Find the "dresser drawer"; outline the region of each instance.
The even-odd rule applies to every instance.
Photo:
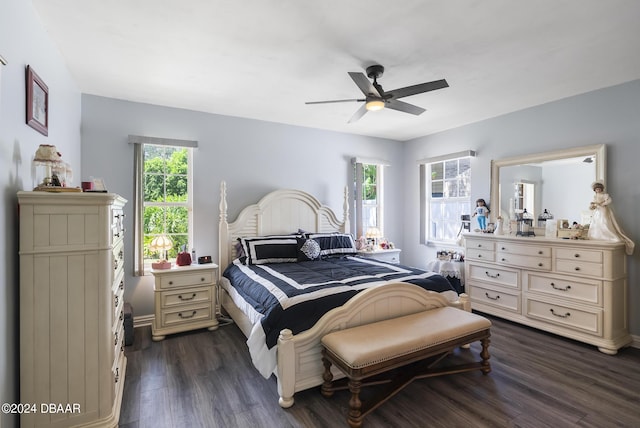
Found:
[[[470,287],[470,295],[472,302],[472,308],[474,301],[499,308],[508,310],[513,312],[520,313],[520,304],[521,300],[519,295],[510,293],[503,291],[499,291],[474,285]]]
[[[475,264],[467,262],[468,266],[467,281],[471,281],[475,280],[502,286],[510,287],[514,289],[519,289],[519,271],[515,269],[512,269],[490,265]]]
[[[161,292],[161,307],[165,308],[204,302],[212,302],[213,286],[208,287],[203,287],[182,289],[178,290]]]
[[[584,308],[579,309],[554,303],[551,303],[527,297],[525,305],[525,315],[529,317],[550,322],[554,324],[595,335],[602,335],[602,310],[595,308],[592,310]]]
[[[496,254],[496,262],[528,269],[534,269],[550,271],[551,269],[551,257],[538,257],[513,254],[500,252]]]
[[[583,262],[572,260],[562,260],[558,259],[556,263],[556,271],[560,273],[567,273],[575,275],[584,275],[596,277],[603,277],[603,265],[599,263],[595,263]]]
[[[161,327],[168,327],[183,324],[187,324],[211,320],[213,317],[213,309],[210,303],[206,305],[194,305],[184,308],[174,308],[161,311]]]
[[[570,248],[560,248],[556,250],[556,259],[560,260],[561,259],[573,260],[575,261],[597,263],[603,263],[603,252],[595,250],[589,250]]]
[[[112,266],[115,273],[116,271],[116,276],[118,275],[119,271],[123,271],[124,261],[124,252],[123,247],[124,243],[122,239],[113,247],[112,254]]]
[[[500,253],[518,254],[520,255],[542,257],[551,257],[551,248],[546,246],[530,245],[516,244],[509,242],[505,242],[501,241],[496,244],[496,251]]]
[[[467,251],[474,250],[472,249],[479,250],[494,251],[495,246],[493,241],[476,239],[470,238],[466,238],[466,245]]]
[[[495,253],[492,251],[483,250],[472,248],[467,248],[466,259],[477,260],[492,262],[495,260]]]
[[[156,284],[163,289],[167,289],[177,287],[181,287],[214,284],[214,275],[212,271],[202,271],[200,272],[183,272],[177,275],[163,275],[156,278]]]
[[[530,272],[525,272],[523,281],[525,289],[530,292],[541,293],[550,296],[560,297],[574,301],[597,305],[602,305],[602,281],[583,279],[578,280],[568,276],[563,277],[557,276],[548,276]]]

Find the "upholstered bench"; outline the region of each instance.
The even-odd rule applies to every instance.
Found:
[[[484,317],[452,307],[444,307],[329,333],[321,339],[324,370],[321,392],[326,397],[331,397],[336,390],[348,389],[351,393],[348,421],[350,427],[360,427],[364,417],[415,379],[479,370],[485,375],[491,371],[488,351],[491,322]],[[481,361],[435,367],[439,363],[456,348],[478,340],[482,341]],[[360,400],[361,387],[370,385],[384,385],[377,395],[365,403]],[[340,382],[333,382],[332,365],[340,369],[347,377]]]

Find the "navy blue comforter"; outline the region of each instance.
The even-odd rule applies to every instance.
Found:
[[[281,330],[288,327],[295,335],[312,327],[326,312],[345,303],[360,291],[389,282],[405,282],[417,285],[429,290],[440,292],[450,290],[456,292],[446,278],[438,274],[410,267],[360,257],[344,256],[315,261],[258,265],[244,265],[237,261],[229,265],[223,274],[242,297],[263,315],[262,324],[268,348],[272,348],[276,343]]]

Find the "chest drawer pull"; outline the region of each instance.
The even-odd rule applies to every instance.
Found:
[[[575,258],[579,258],[580,256],[581,255],[577,253],[575,254],[574,255]]]
[[[580,271],[580,267],[575,267],[575,271]]]
[[[486,291],[485,294],[485,295],[488,299],[493,300],[499,300],[500,298],[500,296],[498,295],[494,297],[490,296]]]
[[[114,379],[115,383],[118,383],[120,375],[119,374],[119,368],[120,367],[116,368],[116,371]]]
[[[543,255],[543,251],[539,250],[538,253],[539,255]]]
[[[556,313],[552,307],[550,310],[550,311],[553,315],[557,317],[566,318],[570,317],[570,313],[568,312],[567,311],[564,315]]]
[[[203,276],[201,279],[201,282],[204,282],[206,280]]]
[[[485,271],[485,275],[490,278],[497,278],[501,275],[498,273],[494,275],[491,274],[487,271]]]
[[[187,319],[192,318],[196,315],[197,311],[195,310],[194,309],[190,315],[184,315],[180,312],[179,314],[178,312],[178,316],[183,319]]]
[[[173,285],[173,281],[169,281],[169,285]]]
[[[543,263],[538,263],[538,266],[541,267],[543,266]]]
[[[564,288],[556,286],[554,282],[550,283],[551,287],[556,290],[561,291],[569,291],[571,288],[571,286],[569,285]]]
[[[119,287],[120,290],[123,290],[124,288],[124,280],[121,280]]]
[[[196,293],[192,293],[191,297],[183,297],[182,295],[178,295],[178,298],[183,301],[187,301],[192,300],[196,297]]]

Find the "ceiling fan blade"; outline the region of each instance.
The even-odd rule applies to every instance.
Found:
[[[334,103],[353,102],[363,102],[367,100],[363,99],[343,99],[341,100],[335,100],[319,101],[305,102],[305,104],[319,104]]]
[[[385,95],[391,95],[391,99],[396,99],[413,95],[431,91],[444,88],[449,87],[449,86],[445,79],[434,81],[415,85],[396,89],[391,91],[387,91]]]
[[[372,95],[377,97],[381,97],[382,95],[373,85],[371,81],[362,73],[356,72],[350,72],[348,73],[353,80],[363,93],[366,96]]]
[[[423,108],[397,100],[393,99],[386,101],[385,108],[388,108],[411,114],[418,115],[422,114],[426,110]]]
[[[366,104],[363,104],[354,114],[349,120],[348,123],[352,123],[358,121],[366,112],[367,114]]]

